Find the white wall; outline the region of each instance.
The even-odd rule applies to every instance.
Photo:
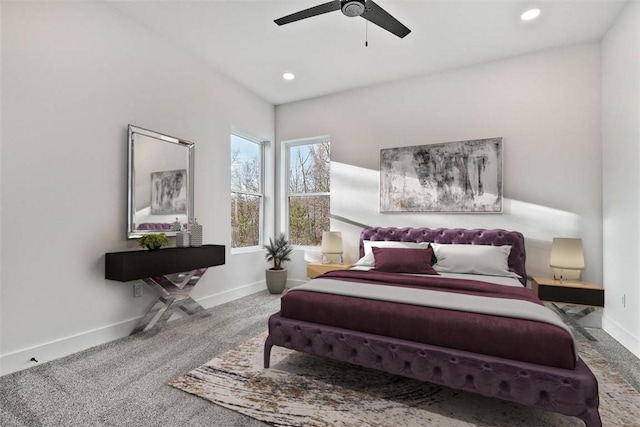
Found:
[[[640,358],[640,293],[638,281],[640,274],[640,173],[638,166],[640,159],[640,2],[629,2],[614,25],[607,34],[602,43],[603,95],[602,137],[603,171],[603,257],[604,282],[606,291],[603,328]]]
[[[108,4],[96,2],[1,2],[2,77],[1,180],[1,253],[0,336],[1,374],[29,367],[32,355],[42,362],[126,335],[154,301],[149,290],[143,298],[133,299],[131,285],[104,280],[104,253],[137,248],[135,241],[126,241],[127,149],[127,123],[196,142],[195,213],[204,230],[204,242],[230,245],[229,157],[230,131],[234,129],[264,140],[274,140],[274,107],[213,70],[195,58],[113,10]],[[264,257],[262,251],[231,256],[227,249],[227,265],[210,269],[192,295],[207,307],[264,288]]]
[[[324,134],[331,135],[332,165],[332,214],[365,225],[485,228],[504,228],[523,232],[527,241],[528,275],[550,276],[549,255],[552,237],[583,237],[587,267],[582,278],[599,283],[602,279],[601,180],[600,118],[601,114],[600,49],[599,44],[589,44],[534,54],[299,102],[276,106],[276,137],[278,141]],[[380,149],[490,137],[503,136],[505,208],[503,214],[378,214],[378,177]],[[359,227],[334,219],[331,228],[343,231],[347,257],[351,261],[357,259],[357,242]]]
[[[2,51],[0,146],[1,245],[0,250],[0,374],[28,367],[31,355],[43,361],[126,335],[153,301],[148,292],[143,299],[132,299],[131,285],[104,280],[104,252],[135,249],[135,242],[126,241],[126,125],[130,123],[196,142],[196,216],[204,226],[205,242],[229,245],[229,133],[232,129],[260,139],[274,139],[274,108],[160,37],[113,11],[108,5],[93,2],[53,3],[1,2],[0,6]],[[629,233],[638,236],[638,192],[620,197],[616,191],[638,186],[638,54],[638,3],[632,1],[603,43],[604,98],[601,102],[600,44],[559,49],[280,106],[276,110],[277,149],[279,141],[328,134],[332,136],[332,214],[366,225],[406,225],[438,227],[500,227],[522,231],[527,239],[529,275],[549,275],[548,256],[552,236],[579,236],[584,239],[587,265],[585,280],[602,281],[602,184],[605,190],[605,285],[607,289],[606,329],[627,346],[637,348],[639,321],[632,313],[640,302],[629,264],[637,265],[639,248]],[[378,172],[380,148],[434,143],[503,135],[505,213],[496,215],[378,214]],[[227,250],[227,265],[210,269],[192,295],[207,307],[264,288],[263,251],[231,255]],[[355,260],[359,227],[334,219],[331,227],[345,231],[348,260]],[[293,281],[304,280],[304,262],[299,251],[289,267]],[[627,310],[615,308],[626,293]],[[600,149],[604,149],[604,178]]]

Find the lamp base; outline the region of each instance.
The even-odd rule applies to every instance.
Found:
[[[564,269],[558,269],[558,271],[557,272],[554,268],[554,280],[557,280],[561,283],[559,284],[564,284],[565,282]]]
[[[561,281],[563,283],[567,281],[580,281],[582,276],[582,270],[571,269],[553,268],[553,275],[554,279]]]
[[[343,264],[343,253],[322,253],[322,262],[320,263],[325,264],[332,263],[332,260],[327,256],[339,256],[340,260],[340,264]]]

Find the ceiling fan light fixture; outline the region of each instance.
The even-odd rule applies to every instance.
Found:
[[[345,16],[352,17],[356,17],[362,15],[365,10],[364,0],[347,0],[342,2],[341,10]]]
[[[284,80],[290,80],[288,81],[295,79],[295,75],[293,73],[289,72],[284,72],[282,76]]]
[[[538,8],[532,8],[523,12],[520,17],[522,21],[530,21],[536,19],[541,14],[541,10]]]

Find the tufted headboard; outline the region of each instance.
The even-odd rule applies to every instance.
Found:
[[[509,270],[521,276],[520,282],[525,286],[527,278],[525,265],[526,259],[524,237],[520,232],[497,229],[466,229],[458,228],[452,229],[440,228],[436,229],[407,227],[403,228],[389,227],[370,227],[365,229],[360,233],[359,256],[364,257],[364,240],[420,242],[431,242],[443,244],[471,244],[500,246],[511,245],[512,247],[508,261]]]

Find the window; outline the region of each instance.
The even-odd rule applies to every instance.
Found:
[[[322,238],[322,232],[330,229],[330,143],[327,138],[316,139],[285,143],[285,151],[287,168],[286,197],[287,203],[289,240],[293,245],[320,246]]]
[[[263,187],[264,152],[263,143],[254,141],[232,134],[231,139],[231,210],[232,248],[240,248],[257,246],[261,244],[263,221],[264,200]]]

